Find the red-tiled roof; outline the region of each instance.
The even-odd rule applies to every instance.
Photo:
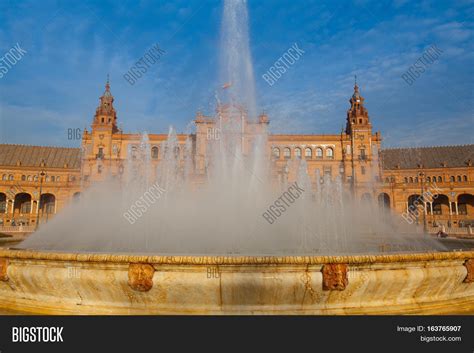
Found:
[[[61,168],[80,169],[81,156],[81,152],[80,148],[69,148],[59,147],[39,146],[4,144],[0,144],[0,166],[17,166],[20,161],[21,166],[36,167],[40,167],[43,160],[46,168]]]
[[[470,161],[474,166],[474,144],[468,145],[444,146],[412,148],[405,148],[383,149],[381,153],[382,164],[384,169],[413,169],[420,168],[420,164],[424,168],[459,167],[466,167]]]

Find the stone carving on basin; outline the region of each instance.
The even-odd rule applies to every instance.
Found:
[[[128,275],[129,279],[128,282],[131,288],[137,291],[145,292],[150,290],[153,286],[153,275],[155,271],[152,265],[148,264],[140,264],[142,263],[135,264],[133,263],[129,265]]]

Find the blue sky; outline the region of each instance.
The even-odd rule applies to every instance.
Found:
[[[258,107],[270,115],[272,132],[305,133],[339,133],[344,123],[356,73],[375,130],[382,132],[384,146],[421,146],[474,143],[474,53],[473,49],[474,1],[339,1],[249,0],[250,40],[256,83]],[[80,141],[68,140],[68,129],[89,127],[109,73],[120,126],[127,132],[166,132],[170,124],[183,133],[198,109],[208,114],[213,111],[214,91],[222,84],[218,77],[219,42],[222,2],[214,0],[176,1],[10,1],[0,0],[0,57],[18,42],[28,53],[0,79],[0,142],[79,147]],[[133,87],[122,76],[155,42],[167,52]],[[295,42],[305,53],[273,86],[269,86],[261,77]],[[433,43],[444,52],[410,87],[400,77]]]

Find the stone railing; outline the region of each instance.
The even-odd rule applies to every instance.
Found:
[[[471,227],[448,227],[441,226],[437,227],[429,227],[427,231],[431,234],[435,234],[439,232],[440,231],[442,231],[449,235],[460,235],[473,236],[474,238],[474,229]]]
[[[0,233],[29,233],[34,232],[35,228],[35,226],[30,226],[21,225],[17,226],[0,226]]]

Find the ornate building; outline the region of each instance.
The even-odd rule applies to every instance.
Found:
[[[272,157],[274,183],[296,179],[295,161],[306,159],[308,173],[315,188],[326,178],[340,178],[348,193],[359,200],[376,203],[380,206],[400,214],[407,222],[419,224],[423,221],[429,226],[443,225],[453,227],[464,227],[474,222],[474,145],[389,149],[381,149],[382,136],[377,132],[373,133],[370,119],[358,86],[355,85],[346,119],[346,131],[331,135],[294,135],[270,134],[268,140],[268,151]],[[81,148],[46,147],[0,144],[0,224],[5,227],[25,224],[34,227],[46,221],[70,202],[80,196],[80,192],[94,181],[102,180],[108,176],[118,177],[122,174],[127,158],[132,158],[141,141],[142,135],[125,133],[117,127],[117,114],[113,105],[114,100],[108,82],[96,110],[90,131],[84,130]],[[242,121],[241,141],[244,155],[248,151],[255,135],[267,130],[270,119],[263,113],[256,120],[248,119],[245,110],[234,106],[223,105],[218,107],[216,117],[208,117],[198,113],[194,120],[196,128],[194,134],[177,134],[178,146],[176,153],[183,160],[186,142],[191,144],[194,177],[197,182],[204,182],[206,174],[206,157],[209,152],[209,139],[216,138],[219,132],[219,119],[225,118],[231,109],[237,109]],[[156,166],[160,163],[162,143],[168,139],[168,134],[149,134],[151,164]]]

